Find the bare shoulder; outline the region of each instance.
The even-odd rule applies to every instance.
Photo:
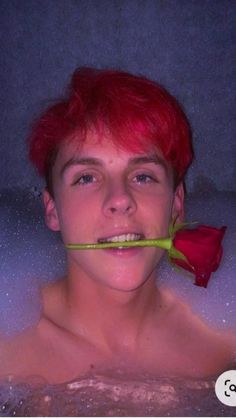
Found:
[[[15,338],[10,338],[3,335],[0,335],[0,357],[1,361],[0,366],[0,377],[3,378],[8,375],[10,375],[14,374],[13,361],[13,343],[15,340]],[[17,349],[17,344],[16,347]]]
[[[193,363],[193,368],[201,374],[201,370],[207,375],[215,374],[221,370],[227,369],[227,365],[232,364],[236,358],[236,331],[231,330],[226,331],[213,328],[204,322],[197,314],[193,312],[191,306],[184,301],[180,299],[173,293],[168,291],[166,295],[168,296],[170,305],[169,316],[169,323],[167,329],[169,332],[168,338],[174,345],[177,351],[181,353],[184,360],[189,359],[190,365]]]
[[[7,353],[7,347],[8,347],[6,339],[1,333],[0,335],[0,357],[1,361],[0,366],[0,376],[2,375],[2,371],[4,363],[5,358]]]
[[[196,336],[196,338],[201,338],[212,339],[218,340],[222,342],[227,342],[228,345],[236,349],[236,330],[222,330],[215,328],[211,327],[197,314],[193,311],[190,305],[185,301],[176,295],[172,290],[165,288],[164,287],[161,291],[169,311],[171,323],[177,328],[179,334],[184,336],[187,332],[189,336]]]
[[[19,334],[12,337],[1,337],[0,342],[0,355],[1,359],[0,368],[0,376],[3,377],[8,375],[19,376],[26,376],[35,374],[38,375],[38,368],[37,368],[39,359],[38,355],[40,351],[41,344],[39,335],[38,330],[38,326],[34,326]]]

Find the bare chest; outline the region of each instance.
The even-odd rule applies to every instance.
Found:
[[[122,341],[119,347],[108,350],[102,350],[79,338],[72,337],[67,333],[52,327],[45,327],[14,340],[0,349],[1,362],[0,369],[0,376],[12,374],[21,377],[38,376],[43,377],[48,381],[54,383],[69,381],[92,371],[97,372],[110,370],[117,371],[121,369],[165,376],[177,376],[200,377],[208,376],[219,373],[231,360],[232,349],[227,340],[219,339],[193,319],[187,323],[183,321],[183,316],[176,315],[171,317],[162,327],[151,328],[148,333],[144,333],[136,348],[131,349],[122,347]]]

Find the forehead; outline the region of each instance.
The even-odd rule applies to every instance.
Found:
[[[58,153],[56,161],[57,166],[62,166],[69,160],[75,157],[93,157],[101,160],[105,163],[111,163],[118,160],[125,162],[133,157],[137,156],[158,156],[168,167],[168,163],[164,159],[163,155],[158,149],[151,146],[147,146],[146,150],[141,150],[138,152],[133,152],[120,147],[116,143],[109,134],[103,135],[103,138],[99,137],[95,132],[89,132],[87,136],[85,141],[81,144],[76,138],[71,141],[65,141],[61,146]]]
[[[79,167],[93,166],[107,171],[120,170],[130,170],[145,164],[158,170],[159,175],[164,176],[164,179],[173,186],[174,184],[174,172],[171,166],[164,158],[161,152],[156,148],[150,146],[146,149],[137,153],[120,148],[112,138],[108,135],[100,137],[95,133],[91,132],[87,136],[84,142],[82,144],[76,137],[71,141],[65,141],[61,146],[58,152],[55,163],[52,169],[52,178],[54,184],[63,179],[69,171],[69,173]]]

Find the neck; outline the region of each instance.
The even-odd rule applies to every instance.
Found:
[[[92,281],[80,274],[79,280],[74,269],[70,269],[66,278],[59,282],[57,288],[57,294],[59,297],[53,299],[57,302],[58,308],[54,312],[55,323],[75,335],[82,337],[94,345],[108,351],[112,351],[127,350],[132,352],[137,346],[139,341],[145,330],[149,329],[153,318],[161,311],[161,296],[156,286],[154,274],[141,286],[137,289],[130,291],[116,290],[100,284],[96,284]],[[51,300],[48,307],[53,305]]]

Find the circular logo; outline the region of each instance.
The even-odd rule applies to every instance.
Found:
[[[216,382],[215,385],[215,392],[217,397],[220,401],[222,403],[228,406],[236,407],[236,370],[228,370],[223,373],[218,377]]]

